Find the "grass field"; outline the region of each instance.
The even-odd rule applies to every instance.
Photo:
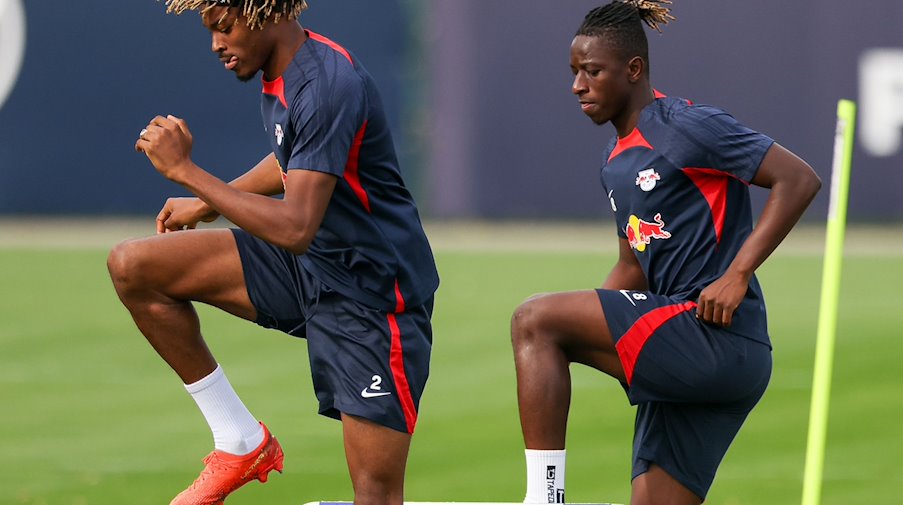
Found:
[[[106,250],[115,240],[141,233],[122,223],[36,223],[0,222],[0,504],[158,504],[167,502],[195,477],[211,444],[206,424],[174,374],[156,357],[117,300],[105,271]],[[436,303],[434,361],[409,462],[406,499],[422,501],[519,501],[523,496],[523,464],[508,328],[510,312],[523,299],[534,292],[590,288],[599,284],[613,262],[608,228],[553,227],[499,228],[481,225],[447,225],[430,228],[443,281]],[[903,366],[903,240],[880,235],[878,228],[851,229],[844,269],[823,500],[824,504],[899,504],[903,480]],[[775,365],[771,386],[724,461],[707,504],[796,504],[800,501],[821,269],[821,236],[817,230],[800,230],[759,272],[768,301]],[[351,498],[338,423],[316,415],[304,343],[203,307],[199,309],[208,341],[248,406],[277,433],[286,451],[286,472],[263,486],[253,482],[229,499],[230,504],[301,504],[310,500]],[[568,501],[627,501],[633,411],[617,384],[597,372],[574,366],[574,393],[568,437]]]

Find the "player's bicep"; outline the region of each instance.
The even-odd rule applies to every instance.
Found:
[[[288,206],[287,216],[292,232],[300,235],[302,240],[308,243],[313,239],[322,222],[331,199],[338,179],[334,176],[326,173],[308,170],[289,170],[285,183],[284,203]]]
[[[281,170],[274,153],[270,153],[248,171],[230,182],[231,186],[244,192],[269,196],[283,193],[284,188],[282,181]]]
[[[818,178],[811,166],[793,153],[775,142],[765,155],[754,178],[750,181],[757,186],[771,189],[775,184],[784,183],[791,185],[814,183]]]
[[[270,153],[259,162],[251,171],[259,178],[259,184],[261,189],[260,194],[269,195],[276,195],[284,192],[284,187],[282,171],[277,159],[275,153]]]

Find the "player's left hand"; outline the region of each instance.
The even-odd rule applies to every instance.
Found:
[[[726,327],[731,324],[733,314],[742,301],[748,289],[749,277],[728,271],[720,278],[701,291],[697,303],[697,318],[707,323]]]
[[[136,151],[145,153],[159,173],[165,177],[175,182],[179,182],[186,171],[191,170],[194,166],[190,157],[193,139],[185,121],[172,115],[155,117],[140,134],[135,146]]]

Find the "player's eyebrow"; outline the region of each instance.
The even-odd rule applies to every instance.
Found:
[[[219,19],[214,26],[215,29],[220,30],[224,30],[236,24],[238,20],[238,16],[233,13],[227,13]]]

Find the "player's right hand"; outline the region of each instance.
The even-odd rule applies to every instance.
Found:
[[[156,219],[156,230],[158,234],[195,228],[199,222],[212,222],[220,215],[199,198],[183,198],[168,198]]]

